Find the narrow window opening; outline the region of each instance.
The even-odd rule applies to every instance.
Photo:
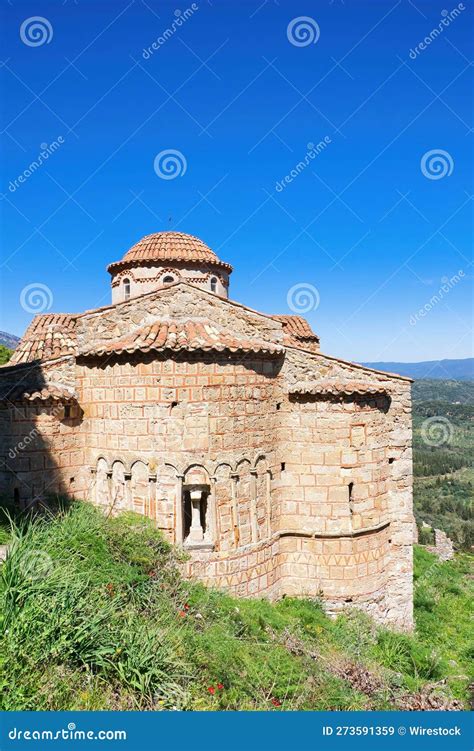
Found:
[[[184,540],[188,537],[191,525],[191,503],[189,491],[185,491],[184,496],[183,532],[183,538]]]
[[[209,532],[208,515],[208,492],[204,491],[195,491],[186,489],[183,493],[183,542],[191,546],[207,542],[207,536]],[[196,493],[200,496],[199,501],[196,497]]]
[[[128,278],[123,280],[123,282],[124,300],[126,301],[130,299],[130,281]]]
[[[19,488],[14,488],[14,503],[17,505],[21,504],[20,503],[20,493]]]
[[[174,282],[174,278],[172,276],[168,275],[163,278],[163,283],[165,284],[169,284]]]
[[[217,288],[217,279],[214,277],[212,277],[210,281],[210,288],[212,292],[216,292]]]
[[[202,498],[203,499],[200,505],[200,518],[201,526],[203,530],[203,533],[206,534],[207,528],[207,496]]]
[[[276,409],[277,411],[281,409],[281,403],[277,403],[276,405]]]
[[[286,467],[286,463],[284,462],[282,462],[281,465],[281,471],[285,471]]]
[[[351,482],[348,487],[348,491],[349,509],[351,514],[353,514],[353,492],[354,484],[355,483]]]

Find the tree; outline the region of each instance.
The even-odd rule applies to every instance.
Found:
[[[4,345],[0,345],[0,365],[7,363],[10,359],[13,353],[13,350],[11,350],[5,346]]]

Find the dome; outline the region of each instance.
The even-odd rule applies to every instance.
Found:
[[[230,272],[232,268],[229,264],[222,262],[214,252],[199,238],[180,232],[165,231],[151,234],[144,237],[127,251],[121,260],[110,264],[108,268],[110,272],[123,268],[139,265],[146,265],[156,262],[162,263],[185,262],[215,266]]]

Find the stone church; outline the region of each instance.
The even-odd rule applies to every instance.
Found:
[[[198,238],[173,231],[147,235],[110,266],[112,304],[77,314],[44,313],[33,318],[9,364],[0,369],[1,468],[0,492],[24,508],[55,494],[90,500],[112,513],[128,509],[151,518],[169,540],[187,550],[186,574],[239,596],[279,597],[288,596],[322,597],[330,614],[349,606],[361,608],[383,623],[406,630],[412,627],[412,552],[413,532],[410,380],[321,354],[319,338],[300,316],[263,314],[228,298],[231,267]]]

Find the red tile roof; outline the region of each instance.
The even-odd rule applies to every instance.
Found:
[[[181,321],[159,321],[140,328],[123,338],[112,341],[106,345],[98,345],[80,353],[82,355],[100,355],[116,353],[140,351],[147,352],[151,350],[158,351],[216,351],[243,352],[263,354],[278,354],[284,351],[283,347],[275,343],[265,341],[231,332],[207,320],[193,320],[189,319]]]
[[[312,330],[307,320],[301,316],[287,315],[272,315],[271,317],[283,324],[284,343],[289,346],[301,347],[315,351],[319,351],[319,338]]]
[[[171,262],[176,261],[198,263],[224,268],[230,273],[233,268],[228,264],[221,261],[215,253],[199,238],[179,232],[160,232],[147,235],[126,252],[122,259],[109,265],[108,270],[113,271],[123,267],[128,267],[153,262]]]
[[[40,314],[34,318],[14,352],[8,364],[13,365],[22,363],[55,358],[66,355],[75,354],[77,350],[75,329],[78,316],[71,314]]]
[[[0,379],[0,400],[10,401],[23,400],[25,399],[30,401],[39,400],[45,401],[49,399],[62,402],[77,400],[78,396],[74,389],[61,384],[51,383],[44,386],[44,380],[37,373],[26,379],[26,383],[17,382],[10,380],[4,378]]]
[[[67,389],[65,386],[58,386],[50,385],[39,390],[31,392],[26,391],[22,393],[22,397],[30,401],[37,400],[44,400],[51,399],[57,401],[72,401],[77,400],[78,397],[76,391]]]

